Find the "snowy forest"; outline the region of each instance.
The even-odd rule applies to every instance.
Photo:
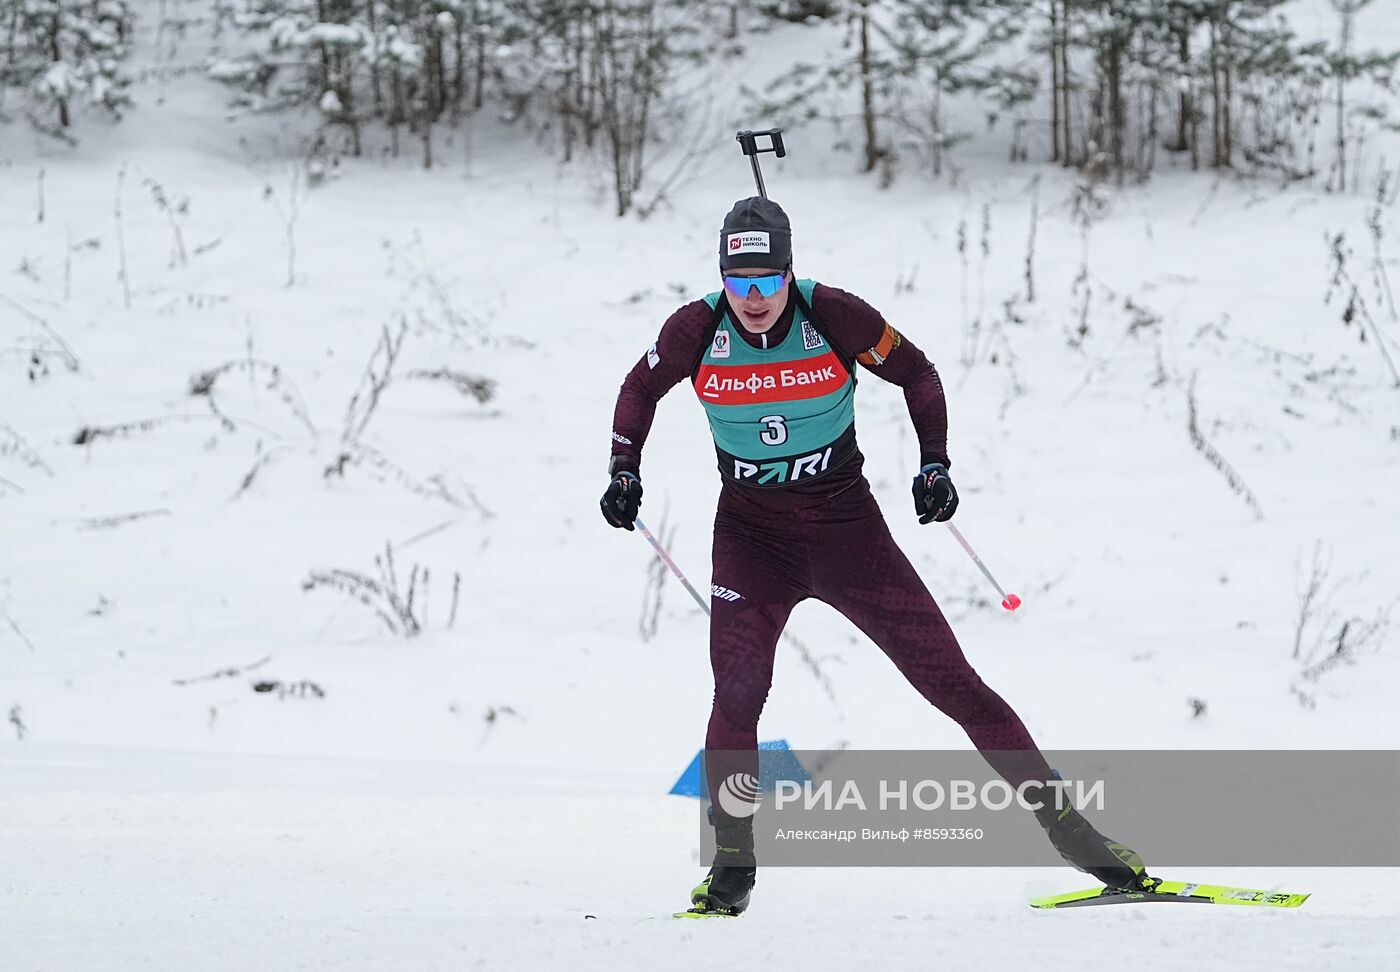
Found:
[[[705,743],[713,696],[709,617],[687,588],[710,589],[719,475],[706,414],[684,382],[659,401],[640,472],[649,537],[610,528],[600,515],[620,382],[647,367],[667,317],[714,290],[720,221],[756,184],[736,132],[782,128],[788,154],[760,159],[767,192],[792,218],[793,273],[861,296],[936,366],[947,403],[949,470],[961,497],[953,533],[909,509],[921,449],[903,390],[864,368],[854,397],[864,474],[892,536],[937,601],[969,662],[1047,752],[1400,751],[1393,711],[1400,678],[1400,302],[1400,0],[0,0],[0,962],[6,969],[639,968],[730,959],[843,971],[875,964],[1094,970],[1147,961],[1200,969],[1384,969],[1400,945],[1389,845],[1370,867],[1161,860],[1132,819],[1099,817],[1168,879],[1312,894],[1302,908],[1027,908],[1027,900],[1088,885],[1050,850],[1037,866],[765,867],[739,921],[670,921],[701,875],[702,801],[673,792]],[[798,604],[778,645],[758,739],[799,752],[971,751],[968,733],[917,692],[860,627],[815,597]]]
[[[779,24],[829,25],[840,31],[825,57],[799,60],[762,87],[723,91],[781,126],[824,118],[838,124],[862,172],[878,171],[886,184],[902,172],[940,174],[973,122],[998,131],[1002,150],[1012,161],[1054,161],[1118,183],[1146,180],[1165,157],[1187,158],[1192,169],[1223,168],[1287,181],[1317,179],[1340,191],[1356,180],[1378,132],[1394,131],[1395,74],[1400,52],[1375,46],[1356,32],[1356,16],[1377,0],[1331,0],[1330,35],[1300,37],[1284,13],[1290,0],[1048,0],[854,0],[847,2],[708,0],[623,0],[507,3],[496,0],[261,0],[200,4],[160,4],[156,44],[168,46],[169,70],[188,78],[199,58],[181,38],[196,24],[210,23],[215,52],[202,71],[228,89],[229,105],[260,113],[315,108],[319,148],[336,155],[363,156],[366,126],[389,131],[392,154],[417,150],[426,168],[433,165],[435,130],[461,127],[485,109],[528,129],[563,162],[595,150],[607,157],[619,216],[636,208],[657,142],[687,138],[683,121],[717,109],[715,86],[695,84],[696,72],[763,49],[763,35]],[[98,105],[117,116],[133,107],[130,37],[134,13],[126,0],[14,0],[5,16],[3,81],[7,112],[60,139],[75,138],[74,104]]]

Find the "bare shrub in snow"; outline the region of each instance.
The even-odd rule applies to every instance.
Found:
[[[172,244],[168,267],[187,266],[188,256],[179,220],[188,214],[189,199],[185,196],[171,200],[162,184],[153,178],[148,177],[143,180],[143,185],[150,193],[154,204],[166,219],[172,235]]]
[[[1392,194],[1393,189],[1400,189],[1400,180],[1385,167],[1383,159],[1372,206],[1367,215],[1367,227],[1372,241],[1372,255],[1371,266],[1373,282],[1379,303],[1383,309],[1388,305],[1390,321],[1400,321],[1400,311],[1397,307],[1383,255],[1385,230],[1383,218],[1386,209],[1394,206],[1395,198]]]
[[[396,334],[391,332],[387,325],[382,328],[380,336],[363,371],[359,385],[347,405],[342,436],[342,446],[348,450],[357,445],[391,380],[394,367],[400,355],[407,332],[407,321],[401,318]]]
[[[425,498],[440,499],[458,508],[474,508],[485,518],[492,514],[479,503],[470,487],[439,473],[423,479],[411,473],[362,439],[388,387],[397,380],[439,383],[479,403],[489,402],[495,393],[495,381],[444,366],[432,369],[416,369],[399,375],[396,370],[407,335],[407,321],[401,317],[396,332],[384,327],[348,403],[337,453],[323,468],[323,478],[344,477],[349,468],[365,469],[382,482],[391,483]],[[205,399],[212,414],[232,429],[236,423],[221,405],[217,391],[236,375],[246,375],[250,384],[274,393],[315,440],[320,437],[301,393],[280,366],[249,354],[195,374],[189,379],[188,394]],[[265,449],[260,438],[253,463],[234,492],[235,499],[247,492],[263,469],[291,448],[286,444]],[[119,433],[118,429],[84,429],[79,435],[86,441],[102,435]]]
[[[396,587],[359,572],[343,569],[332,569],[312,572],[303,583],[303,590],[309,591],[324,587],[334,589],[354,598],[372,609],[393,635],[411,638],[421,632],[421,623],[413,613]],[[416,569],[410,580],[416,581]]]
[[[384,553],[374,557],[377,577],[349,569],[313,570],[302,584],[303,592],[327,588],[351,597],[370,608],[394,636],[410,638],[419,635],[427,623],[430,573],[427,567],[414,562],[405,583],[399,576],[392,545],[386,543]],[[448,624],[449,628],[455,622],[461,574],[456,572]]]
[[[306,165],[298,160],[287,165],[285,192],[280,195],[270,182],[264,185],[263,197],[275,207],[281,220],[287,253],[287,260],[285,285],[290,288],[296,284],[296,227],[308,190]]]
[[[347,405],[340,446],[335,458],[324,467],[323,478],[344,477],[349,468],[363,468],[386,482],[391,482],[423,497],[439,499],[459,508],[474,508],[485,518],[492,515],[477,499],[469,485],[451,481],[441,473],[422,479],[410,473],[379,450],[363,441],[364,434],[385,393],[399,376],[395,372],[407,334],[407,319],[401,316],[397,333],[383,327],[356,389]],[[442,366],[436,369],[417,369],[402,375],[403,380],[424,381],[447,385],[459,393],[483,404],[495,395],[495,382]]]
[[[32,446],[10,425],[0,422],[0,459],[14,458],[28,468],[41,471],[49,476],[53,476],[53,470]]]
[[[1301,666],[1291,691],[1300,704],[1312,709],[1316,704],[1316,685],[1322,677],[1340,667],[1352,665],[1383,647],[1389,637],[1393,612],[1398,600],[1362,610],[1355,605],[1355,593],[1368,575],[1364,572],[1332,578],[1332,555],[1318,542],[1314,547],[1307,568],[1299,564],[1298,606],[1291,657]]]
[[[21,317],[37,328],[38,333],[22,333],[15,345],[8,348],[0,348],[0,357],[17,356],[24,364],[29,382],[33,383],[50,375],[49,361],[54,358],[69,372],[76,373],[82,370],[81,362],[72,348],[59,332],[50,325],[47,319],[5,294],[0,293],[0,301],[17,311]]]
[[[1075,221],[1079,228],[1080,242],[1080,265],[1071,287],[1071,294],[1079,299],[1078,323],[1074,331],[1067,336],[1069,347],[1081,349],[1090,332],[1089,314],[1094,291],[1090,266],[1090,242],[1093,225],[1109,212],[1109,202],[1100,191],[1099,180],[1087,171],[1075,185],[1072,208]]]
[[[274,393],[288,408],[296,419],[315,437],[319,435],[312,421],[303,396],[281,367],[273,363],[250,357],[231,360],[191,376],[187,392],[192,396],[204,397],[213,415],[229,420],[220,408],[215,393],[217,383],[226,376],[238,373],[246,374],[250,384],[262,379],[262,389]]]
[[[654,557],[647,565],[642,598],[641,610],[638,623],[640,635],[644,643],[650,641],[657,633],[659,626],[659,616],[663,600],[665,583],[670,571],[661,557]],[[656,533],[659,542],[668,549],[673,543],[676,532],[676,526],[669,523],[669,503],[663,511]]]
[[[1375,609],[1369,616],[1351,614],[1344,617],[1334,617],[1335,627],[1325,627],[1319,632],[1317,649],[1306,658],[1307,663],[1299,674],[1299,680],[1291,686],[1291,691],[1302,706],[1315,709],[1317,695],[1316,684],[1326,674],[1340,667],[1353,665],[1362,657],[1380,648],[1385,642],[1390,632],[1393,603]]]
[[[1334,296],[1344,296],[1345,302],[1341,316],[1342,324],[1348,328],[1359,321],[1357,330],[1358,342],[1373,344],[1390,374],[1394,386],[1400,388],[1400,373],[1386,345],[1386,338],[1370,311],[1368,304],[1347,268],[1347,263],[1353,252],[1345,243],[1345,232],[1327,236],[1330,275],[1324,303],[1330,305]],[[1372,336],[1369,340],[1367,334],[1368,326]]]
[[[1325,585],[1331,568],[1330,557],[1324,558],[1320,540],[1314,547],[1309,568],[1304,576],[1300,565],[1299,570],[1300,580],[1292,657],[1299,660],[1302,656],[1302,645],[1304,633],[1312,621],[1319,607],[1319,598]]]

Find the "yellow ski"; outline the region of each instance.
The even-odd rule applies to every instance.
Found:
[[[1038,909],[1051,909],[1116,904],[1147,903],[1189,903],[1294,908],[1300,907],[1311,895],[1306,893],[1254,889],[1198,883],[1153,879],[1156,883],[1150,887],[1134,891],[1125,891],[1103,887],[1032,899],[1030,905]]]

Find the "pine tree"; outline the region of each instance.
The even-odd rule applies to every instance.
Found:
[[[1028,4],[1001,0],[891,0],[891,20],[877,28],[886,49],[893,76],[903,82],[890,87],[896,107],[893,116],[897,126],[912,134],[928,155],[934,176],[941,176],[946,151],[967,137],[968,133],[949,130],[944,110],[945,99],[968,91],[989,96],[1001,110],[1028,102],[1035,92],[1036,80],[1034,74],[995,64],[996,54],[1023,33]]]
[[[1355,46],[1355,18],[1375,0],[1329,0],[1338,17],[1338,34],[1336,46],[1327,53],[1326,62],[1330,83],[1335,93],[1333,109],[1335,124],[1333,177],[1330,184],[1340,191],[1346,191],[1350,147],[1359,154],[1369,122],[1389,126],[1390,104],[1396,89],[1394,71],[1400,60],[1400,52],[1385,52],[1374,49],[1357,50]],[[1390,96],[1384,103],[1364,102],[1359,105],[1348,101],[1349,84],[1368,80]]]
[[[824,118],[839,122],[847,113],[839,101],[842,92],[855,91],[859,100],[862,172],[882,168],[884,180],[890,179],[902,144],[925,156],[934,174],[942,173],[947,151],[969,134],[949,129],[944,100],[963,93],[976,93],[992,99],[999,109],[1013,108],[1031,100],[1038,81],[1032,72],[998,63],[997,57],[1024,31],[1029,3],[1018,0],[847,0],[844,10],[848,40],[825,65],[798,64],[761,100],[759,111],[792,121]]]
[[[0,85],[22,91],[29,97],[29,116],[43,128],[47,114],[61,134],[73,125],[76,104],[85,103],[100,106],[119,118],[121,110],[132,105],[128,90],[130,81],[123,69],[134,20],[126,0],[17,0],[5,18],[5,57],[0,72]]]
[[[317,105],[326,123],[346,129],[351,154],[361,154],[363,123],[377,118],[389,126],[395,155],[400,151],[401,128],[421,138],[426,166],[432,163],[432,128],[449,111],[454,119],[482,106],[487,75],[486,59],[502,15],[499,0],[249,0],[248,6],[232,19],[245,45],[251,40],[253,51],[235,58],[216,58],[209,66],[208,75],[234,89],[234,105],[267,112],[307,105]]]

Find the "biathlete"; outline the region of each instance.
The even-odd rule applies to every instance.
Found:
[[[722,478],[713,534],[710,651],[715,693],[704,746],[717,848],[712,868],[691,895],[695,911],[738,915],[748,906],[756,875],[751,817],[730,817],[715,799],[717,784],[737,768],[757,776],[757,724],[771,684],[776,644],[794,606],[813,597],[834,607],[869,637],[928,701],[958,723],[1003,779],[1035,799],[1054,775],[1017,714],[971,667],[932,595],[892,537],[863,474],[854,425],[855,364],[902,388],[919,443],[920,465],[911,490],[919,523],[949,520],[959,505],[949,470],[945,397],[937,371],[920,350],[866,302],[842,290],[793,276],[790,222],[778,204],[761,196],[739,200],[723,221],[719,242],[721,289],[676,310],[624,380],[617,399],[611,436],[610,481],[600,505],[609,524],[632,531],[642,498],[640,459],[659,398],[687,379],[708,416]],[[1150,881],[1137,854],[1099,834],[1077,810],[1046,799],[1035,815],[1065,860],[1114,888],[1135,889]]]

